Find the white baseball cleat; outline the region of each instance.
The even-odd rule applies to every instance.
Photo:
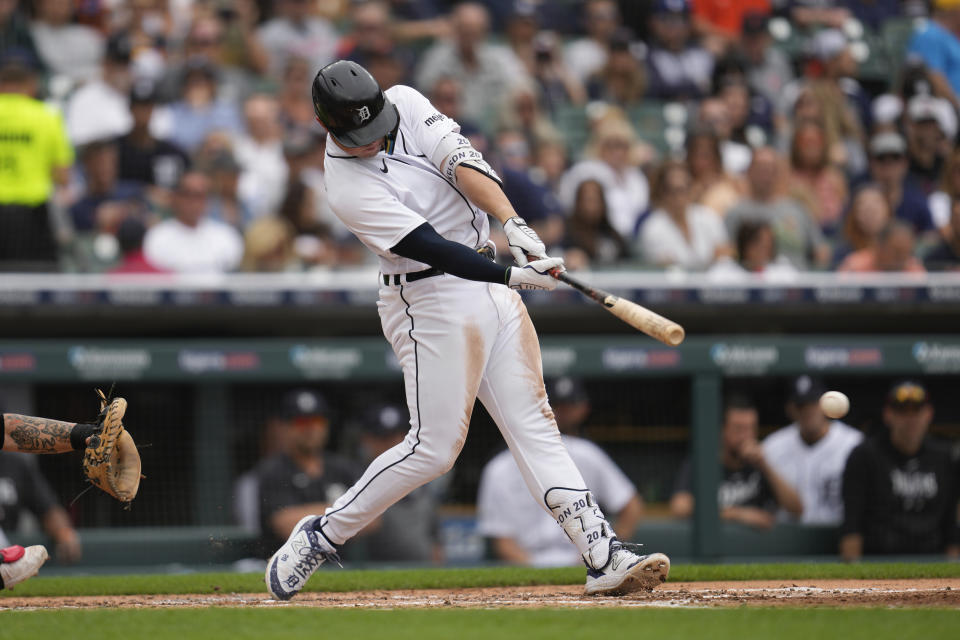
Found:
[[[36,575],[48,558],[48,553],[45,547],[41,545],[36,545],[25,548],[17,544],[0,550],[0,558],[2,562],[0,566],[0,579],[2,579],[2,587],[10,588]]]
[[[288,539],[270,559],[265,572],[265,581],[267,589],[273,598],[279,600],[288,600],[298,593],[305,585],[310,576],[328,559],[340,563],[336,550],[314,526],[322,516],[311,515],[303,518],[297,523]]]
[[[670,560],[665,554],[659,553],[644,555],[638,555],[627,549],[625,545],[618,541],[612,541],[610,558],[604,569],[596,570],[588,567],[585,591],[587,595],[621,595],[642,590],[650,591],[661,583],[666,581],[670,568]]]

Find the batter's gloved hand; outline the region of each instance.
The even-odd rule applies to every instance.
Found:
[[[512,289],[530,289],[553,290],[558,286],[558,281],[549,273],[554,270],[564,272],[563,258],[548,258],[533,261],[521,267],[514,266],[509,268],[507,279],[508,286]]]
[[[528,263],[528,255],[540,259],[547,258],[545,246],[535,231],[528,226],[524,219],[517,215],[508,219],[503,225],[509,248],[518,265],[524,266]]]
[[[96,389],[102,405],[97,424],[101,430],[89,437],[83,460],[83,469],[89,480],[99,488],[125,504],[129,504],[137,494],[141,476],[141,460],[133,439],[123,426],[122,421],[127,405],[126,399],[120,398],[107,398],[100,389]]]

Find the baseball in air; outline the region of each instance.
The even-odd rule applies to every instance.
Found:
[[[822,395],[819,401],[820,408],[826,416],[833,419],[837,419],[841,418],[847,414],[850,407],[850,403],[848,397],[840,391],[828,391]]]

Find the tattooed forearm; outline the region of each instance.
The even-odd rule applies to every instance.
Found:
[[[4,420],[6,435],[4,449],[11,450],[7,442],[12,441],[17,446],[14,450],[33,453],[57,453],[71,451],[70,432],[76,424],[38,417],[27,416],[16,414],[4,414]]]

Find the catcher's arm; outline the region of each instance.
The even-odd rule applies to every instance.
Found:
[[[17,414],[3,414],[2,445],[2,450],[38,454],[61,453],[83,449],[87,438],[96,432],[98,425],[65,422],[41,417],[28,416]]]

